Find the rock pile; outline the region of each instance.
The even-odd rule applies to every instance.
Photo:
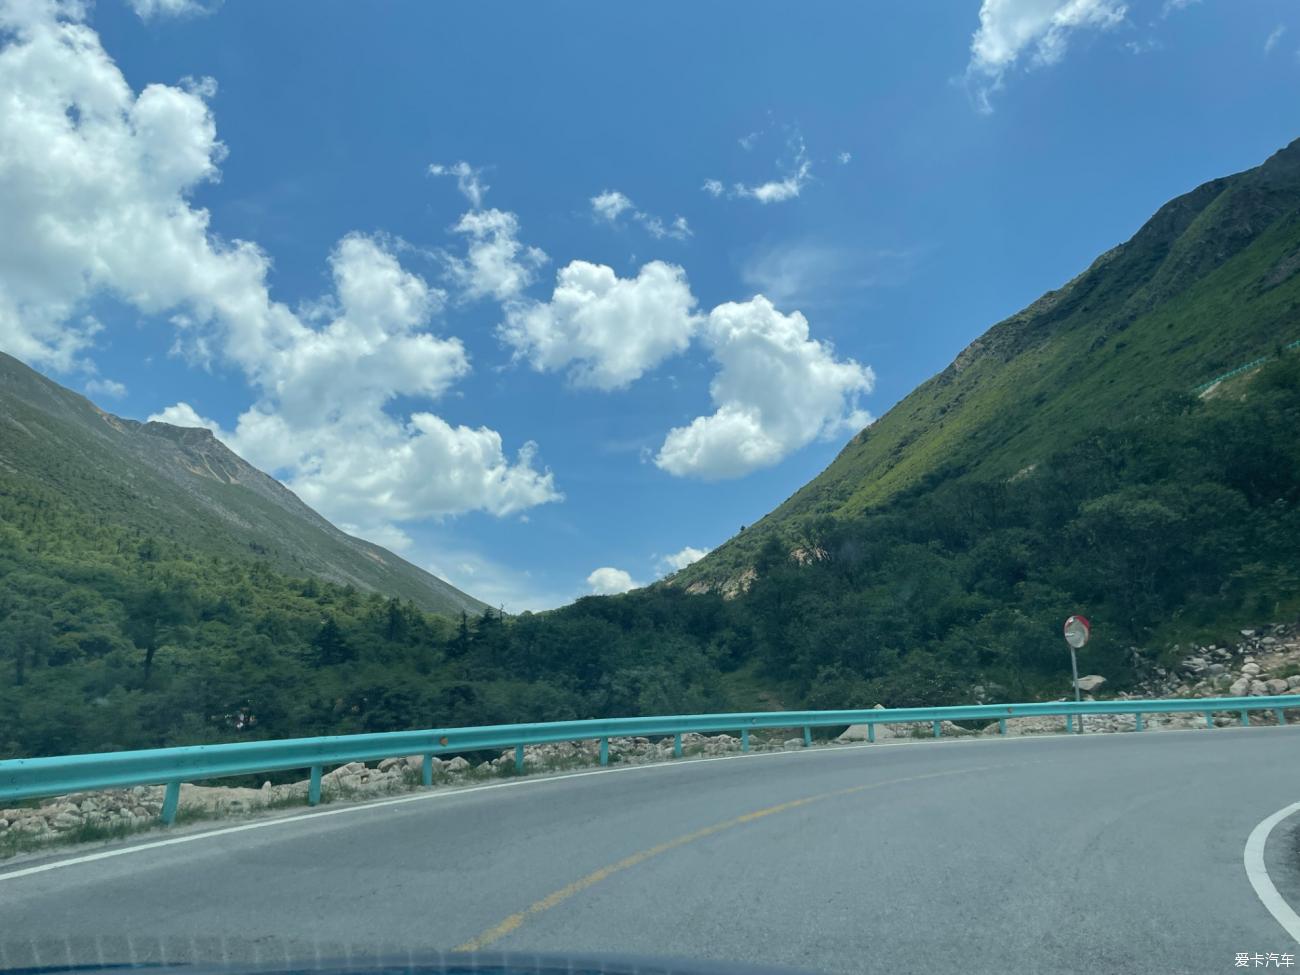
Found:
[[[1118,693],[1115,698],[1252,696],[1300,694],[1300,624],[1275,624],[1240,631],[1241,640],[1225,646],[1190,646],[1173,668],[1153,667],[1132,693]],[[43,841],[83,835],[107,835],[156,824],[163,802],[163,786],[140,787],[61,796],[30,806],[0,810],[0,836]],[[423,759],[417,756],[387,758],[373,765],[353,761],[322,776],[322,789],[327,796],[364,798],[404,791],[420,784]],[[264,783],[260,789],[182,785],[179,809],[204,815],[237,814],[306,799],[309,782],[305,779],[289,784]],[[599,742],[588,740],[527,746],[524,755],[524,771],[537,772],[597,764]],[[455,784],[514,773],[515,751],[510,749],[474,766],[466,758],[432,759],[435,784]],[[673,756],[673,738],[610,738],[609,755],[611,763],[638,764],[667,760]],[[739,736],[688,733],[681,736],[686,755],[716,756],[740,751]],[[1008,718],[1007,733],[1013,735],[1065,732],[1063,717]],[[1133,715],[1091,715],[1083,718],[1085,733],[1133,731],[1136,727]],[[876,740],[928,738],[933,735],[929,723],[877,724]],[[1144,726],[1151,729],[1205,727],[1203,713],[1144,715]],[[802,738],[769,739],[754,735],[752,751],[770,751],[803,747]],[[840,736],[840,742],[866,739],[866,725],[854,725]],[[975,734],[946,720],[940,724],[944,737]],[[1080,680],[1081,689],[1098,689],[1105,680],[1098,674]],[[1273,724],[1276,719],[1269,711],[1251,714],[1251,724]],[[1216,714],[1215,725],[1236,724],[1237,714]],[[1001,689],[975,687],[974,696],[979,702]],[[999,734],[999,725],[993,721],[980,734]]]

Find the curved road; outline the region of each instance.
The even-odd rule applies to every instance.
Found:
[[[98,960],[223,960],[363,956],[470,947],[536,951],[606,951],[773,963],[824,972],[1232,972],[1237,952],[1300,954],[1300,947],[1262,906],[1243,869],[1243,845],[1258,821],[1300,798],[1300,727],[872,745],[681,762],[507,783],[255,821],[254,828],[193,829],[160,846],[156,834],[120,847],[132,852],[46,869],[85,851],[0,866],[0,967]],[[1272,834],[1265,857],[1274,881],[1293,905],[1300,885],[1291,865],[1290,819]]]

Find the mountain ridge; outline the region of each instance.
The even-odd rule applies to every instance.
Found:
[[[42,375],[8,354],[0,352],[0,475],[27,478],[58,490],[71,500],[143,530],[165,530],[190,544],[232,557],[264,558],[280,571],[313,577],[406,599],[429,611],[450,614],[481,612],[487,605],[382,547],[343,532],[303,502],[289,488],[242,459],[206,429],[119,417]]]
[[[845,518],[877,506],[931,477],[1011,477],[1063,443],[1082,440],[1089,428],[1140,413],[1164,396],[1187,394],[1197,383],[1300,335],[1300,142],[1298,138],[1253,169],[1209,181],[1166,202],[1126,241],[1100,254],[1080,274],[994,325],[962,349],[947,367],[922,383],[875,422],[851,438],[827,468],[749,528],[666,581],[698,592],[719,586],[735,592],[767,538],[778,538],[791,550],[800,546],[808,523],[820,517]],[[1088,414],[1067,402],[1071,396],[1089,396]]]

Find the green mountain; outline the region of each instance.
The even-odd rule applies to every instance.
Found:
[[[425,610],[450,615],[481,612],[486,605],[381,547],[341,532],[276,480],[246,463],[205,429],[183,428],[157,422],[142,423],[105,413],[88,400],[47,379],[10,356],[0,353],[0,493],[20,485],[38,486],[46,498],[52,497],[99,521],[142,532],[202,555],[263,560],[280,573],[297,577],[309,576],[407,601]]]
[[[506,619],[491,610],[452,621],[394,597],[397,581],[437,583],[389,554],[337,533],[272,480],[252,470],[201,431],[118,420],[8,359],[0,359],[0,758],[221,741],[604,716],[775,708],[910,706],[1057,698],[1069,692],[1070,665],[1059,630],[1065,615],[1083,612],[1094,625],[1079,665],[1106,678],[1106,691],[1134,689],[1156,665],[1175,666],[1188,642],[1226,644],[1239,629],[1300,615],[1300,361],[1286,346],[1300,336],[1300,143],[1248,173],[1213,182],[1164,207],[1137,235],[1066,286],[993,329],[848,446],[825,473],[756,526],[665,584]]]
[[[849,442],[825,471],[764,518],[670,580],[695,592],[720,587],[734,593],[747,579],[765,542],[774,538],[803,558],[810,526],[822,517],[850,518],[876,508],[909,489],[950,479],[970,482],[1030,475],[1049,455],[1085,441],[1092,433],[1145,414],[1170,395],[1184,394],[1240,364],[1277,353],[1300,337],[1300,143],[1298,139],[1254,169],[1207,183],[1165,205],[1128,241],[1105,253],[1078,277],[992,328],[962,351],[947,369],[928,380]]]

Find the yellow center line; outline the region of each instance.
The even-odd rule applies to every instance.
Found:
[[[694,831],[632,854],[612,864],[600,868],[536,901],[520,912],[512,914],[474,938],[456,947],[453,951],[464,952],[477,951],[488,947],[516,930],[527,920],[551,909],[613,875],[642,863],[652,858],[728,829],[827,799],[842,797],[873,789],[932,778],[977,772],[1010,766],[1004,765],[990,765],[909,776],[845,788],[789,801],[750,812]]]

